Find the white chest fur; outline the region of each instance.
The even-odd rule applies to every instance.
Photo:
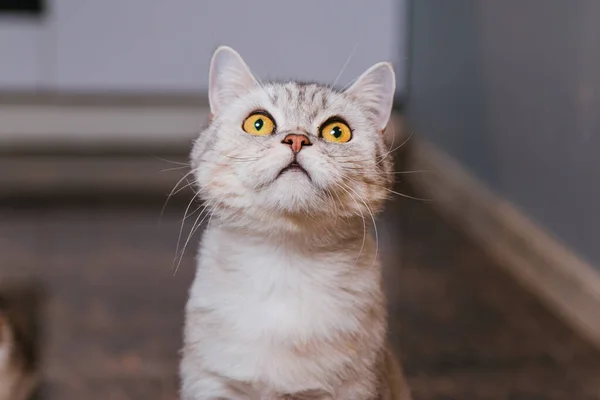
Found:
[[[214,228],[206,234],[199,259],[197,274],[191,290],[187,310],[186,333],[186,350],[196,353],[198,360],[213,372],[239,382],[256,382],[283,392],[295,392],[326,387],[331,384],[339,370],[351,362],[349,353],[328,348],[326,352],[302,353],[314,343],[335,342],[340,332],[358,335],[365,331],[364,320],[357,318],[379,294],[378,268],[352,268],[352,263],[356,263],[356,251],[346,249],[338,254],[308,253],[293,252],[286,246],[261,243],[233,233]]]

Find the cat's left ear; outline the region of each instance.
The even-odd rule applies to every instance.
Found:
[[[256,85],[257,81],[246,64],[238,53],[230,47],[222,46],[217,49],[213,55],[210,66],[209,81],[209,99],[211,114],[215,115],[219,115],[226,106],[233,100],[246,92]]]
[[[350,88],[346,89],[347,94],[358,100],[369,113],[378,131],[383,132],[389,121],[393,103],[396,83],[395,82],[395,74],[391,63],[387,62],[381,62],[376,64],[363,73]]]

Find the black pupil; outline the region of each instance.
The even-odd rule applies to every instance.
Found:
[[[262,118],[260,118],[255,121],[254,126],[257,131],[260,131],[264,125],[264,122]]]
[[[332,129],[331,134],[336,138],[340,138],[342,135],[342,131],[340,127],[336,126],[333,128]]]

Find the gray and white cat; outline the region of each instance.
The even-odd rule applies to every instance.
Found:
[[[201,243],[196,274],[187,303],[183,353],[180,367],[182,400],[228,399],[293,400],[308,399],[364,400],[410,399],[409,392],[386,341],[387,317],[376,244],[367,231],[376,213],[380,211],[393,182],[392,162],[382,136],[390,117],[396,78],[390,63],[378,63],[362,74],[348,90],[340,91],[323,85],[299,83],[262,83],[255,78],[237,52],[227,46],[218,48],[211,61],[209,91],[211,122],[196,141],[190,156],[199,196],[204,200],[211,217]]]

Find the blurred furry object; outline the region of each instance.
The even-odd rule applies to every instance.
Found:
[[[38,372],[39,368],[38,349],[38,326],[37,309],[40,292],[30,287],[20,286],[0,286],[0,400],[27,400],[31,399],[38,385]]]

